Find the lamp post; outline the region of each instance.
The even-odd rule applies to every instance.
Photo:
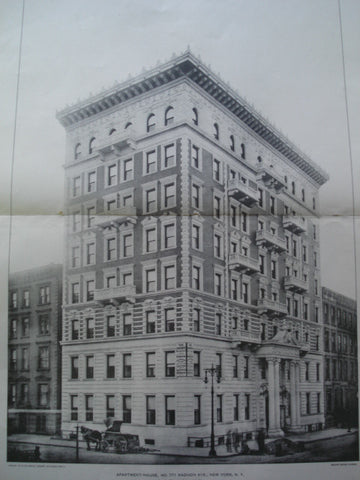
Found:
[[[216,457],[215,443],[214,424],[214,378],[216,374],[217,383],[220,383],[220,373],[219,368],[212,365],[211,368],[205,369],[205,376],[204,381],[206,385],[208,382],[208,373],[211,377],[211,445],[209,453],[209,457]]]

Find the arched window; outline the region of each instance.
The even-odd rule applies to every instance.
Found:
[[[196,108],[194,108],[192,109],[193,113],[193,117],[192,120],[195,126],[196,125],[197,127],[198,123],[198,112]]]
[[[129,128],[131,125],[132,127],[132,122],[127,122],[125,126],[125,130]]]
[[[174,123],[174,108],[171,106],[170,106],[166,109],[165,114],[165,126],[172,125],[170,124]]]
[[[147,132],[150,132],[154,130],[156,126],[155,119],[155,114],[152,113],[148,116],[147,121]]]
[[[92,154],[93,153],[96,139],[95,137],[92,137],[89,143],[89,154]]]
[[[217,123],[214,123],[214,135],[215,139],[219,140],[219,127]]]
[[[241,145],[241,158],[244,159],[246,158],[245,145],[243,142]]]
[[[109,136],[113,135],[116,131],[116,129],[115,128],[111,128],[109,132]]]
[[[74,156],[75,160],[79,159],[81,155],[81,143],[77,143],[75,147],[74,154]]]
[[[230,135],[230,149],[233,151],[235,151],[235,143],[234,136],[232,135]]]

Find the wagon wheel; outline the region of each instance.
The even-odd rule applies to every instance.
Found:
[[[117,451],[123,452],[127,452],[128,450],[128,448],[127,443],[125,439],[119,439],[119,438],[114,440],[114,447],[115,447]]]
[[[102,451],[104,452],[108,450],[109,446],[109,442],[105,439],[103,439],[100,444],[101,448]]]

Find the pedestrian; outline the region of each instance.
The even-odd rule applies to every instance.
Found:
[[[39,446],[35,446],[34,453],[34,457],[35,461],[40,461],[40,448]]]

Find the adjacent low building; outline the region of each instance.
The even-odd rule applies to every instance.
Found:
[[[358,368],[357,345],[357,306],[356,301],[327,288],[322,287],[324,334],[324,373],[325,411],[327,426],[347,422],[349,418],[352,424],[357,423],[358,411]]]
[[[11,274],[9,280],[9,335],[8,346],[9,352],[8,375],[8,433],[18,432],[25,433],[54,433],[60,431],[61,405],[61,354],[60,343],[62,327],[62,265],[51,264],[45,266]]]

